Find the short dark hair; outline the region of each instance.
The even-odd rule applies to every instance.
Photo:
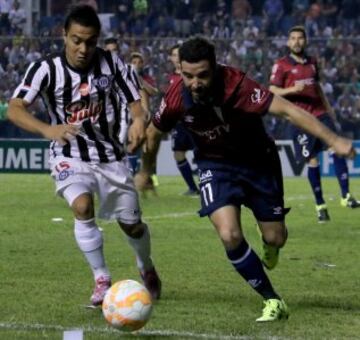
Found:
[[[288,30],[288,35],[289,37],[292,32],[301,32],[306,40],[307,38],[307,36],[306,31],[304,26],[298,25],[296,26],[291,27],[289,31]]]
[[[114,37],[108,37],[110,38],[106,38],[104,41],[105,46],[106,45],[111,44],[117,44],[118,42],[116,38]]]
[[[171,56],[172,52],[176,49],[179,49],[181,44],[178,43],[174,45],[169,49],[169,53]]]
[[[205,38],[200,36],[196,36],[189,39],[182,44],[179,49],[179,56],[180,62],[185,61],[191,63],[195,63],[199,62],[203,60],[208,60],[212,68],[216,68],[216,61],[215,46],[209,41]]]
[[[144,60],[144,59],[143,55],[139,52],[132,52],[130,56],[130,62],[132,62],[134,58],[135,59],[137,58],[142,60],[143,62]]]
[[[76,23],[86,27],[92,27],[96,29],[97,33],[101,34],[100,33],[101,28],[101,24],[98,16],[95,10],[92,6],[86,5],[78,5],[71,7],[69,12],[65,20],[64,27],[66,33],[68,31],[72,23]]]

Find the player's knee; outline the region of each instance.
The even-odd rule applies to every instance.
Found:
[[[223,243],[226,247],[234,248],[235,247],[243,241],[243,236],[239,229],[233,228],[235,229],[229,228],[224,228],[219,231],[219,233],[220,237]]]
[[[94,208],[92,196],[89,194],[83,194],[76,198],[72,204],[72,209],[76,218],[82,220],[86,220],[90,219],[94,217]]]
[[[267,244],[280,248],[284,246],[286,242],[287,238],[287,231],[286,227],[279,230],[273,230],[269,231],[263,235],[264,239],[265,240]]]
[[[136,239],[141,238],[144,233],[147,226],[145,223],[141,222],[139,222],[135,224],[126,224],[122,222],[118,221],[119,224],[121,228],[125,233],[128,236]]]

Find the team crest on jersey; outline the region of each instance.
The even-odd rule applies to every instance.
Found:
[[[112,84],[113,76],[111,75],[106,75],[102,74],[97,78],[95,78],[93,82],[96,87],[101,90],[106,90],[110,88]]]
[[[254,88],[254,91],[251,96],[251,101],[255,104],[260,104],[262,101],[266,93],[259,88]]]
[[[101,113],[103,110],[103,101],[97,102],[92,102],[88,103],[84,100],[80,100],[70,104],[66,106],[65,111],[66,109],[67,116],[66,120],[68,124],[75,125],[80,125],[84,121],[89,119],[93,123],[97,122]]]

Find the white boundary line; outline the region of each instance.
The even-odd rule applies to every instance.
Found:
[[[81,327],[66,327],[59,325],[48,325],[35,323],[31,324],[12,322],[7,323],[5,322],[0,322],[0,329],[16,330],[23,331],[59,331],[64,332],[73,329],[80,330],[91,333],[96,333],[115,334],[119,336],[139,335],[150,336],[175,337],[193,339],[226,340],[249,340],[254,338],[253,337],[247,336],[225,335],[217,334],[208,334],[187,332],[183,332],[171,330],[145,330],[132,333],[125,333],[109,327],[93,327],[89,326]],[[269,337],[257,337],[259,339],[269,339]],[[271,337],[271,339],[279,339],[281,338],[275,337]]]

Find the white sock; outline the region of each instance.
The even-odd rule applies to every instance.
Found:
[[[145,227],[143,235],[139,238],[132,238],[128,236],[127,237],[128,242],[133,249],[135,253],[136,257],[137,267],[139,268],[140,272],[143,272],[152,268],[153,268],[153,263],[151,257],[151,252],[150,235],[149,230],[147,225],[145,223]]]
[[[102,276],[110,278],[110,274],[108,269],[105,263],[103,252],[103,241],[102,234],[95,222],[94,218],[87,220],[81,220],[75,219],[74,228],[75,238],[80,249],[83,253],[92,270],[95,280]]]

